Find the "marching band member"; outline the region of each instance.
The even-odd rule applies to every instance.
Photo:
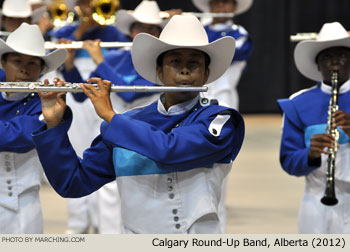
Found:
[[[90,82],[98,82],[99,90],[88,84],[81,85],[85,93],[93,103],[97,113],[104,121],[101,126],[101,133],[94,141],[91,147],[86,150],[82,159],[78,158],[69,141],[62,118],[65,111],[65,101],[55,93],[41,94],[44,118],[47,124],[32,134],[39,156],[49,180],[57,192],[66,197],[80,197],[91,193],[116,178],[122,202],[122,215],[126,233],[220,233],[221,229],[217,211],[221,193],[221,185],[241,147],[244,136],[244,123],[242,117],[236,110],[214,104],[206,98],[200,98],[197,92],[164,93],[156,102],[142,108],[132,110],[123,114],[115,113],[111,104],[109,90],[111,83],[94,77]],[[132,55],[135,68],[139,74],[149,81],[167,86],[202,86],[219,78],[226,70],[233,58],[235,42],[230,36],[210,43],[203,27],[196,17],[175,15],[164,28],[159,38],[146,34],[139,34],[133,42]],[[58,159],[62,162],[53,162]]]
[[[299,210],[299,233],[350,233],[350,215],[348,209],[350,201],[350,176],[350,164],[349,160],[350,154],[349,138],[350,132],[350,36],[339,22],[324,24],[316,41],[308,40],[300,42],[295,48],[294,57],[297,68],[305,76],[320,83],[308,89],[302,90],[294,94],[288,99],[277,100],[284,114],[283,121],[283,128],[280,152],[280,160],[282,167],[287,173],[297,176],[305,176],[306,185],[302,201]],[[327,120],[332,88],[332,71],[337,71],[339,76],[338,81],[338,98],[339,110],[333,114],[333,127],[337,127],[340,132],[339,141],[339,147],[336,155],[335,170],[335,190],[339,203],[333,206],[323,205],[320,201],[325,191],[326,181],[328,148],[332,148],[335,138],[330,134],[326,133]]]
[[[40,179],[43,171],[33,144],[31,135],[31,131],[40,126],[46,124],[39,119],[41,112],[41,106],[39,96],[33,93],[6,93],[2,92],[0,96],[0,136],[0,158],[1,162],[0,177],[0,233],[43,233],[43,224],[40,200],[39,197]],[[64,61],[66,56],[66,50],[60,49],[46,55],[44,47],[44,41],[40,31],[37,25],[30,25],[23,23],[19,28],[11,33],[6,42],[0,39],[0,49],[1,67],[5,72],[7,82],[26,82],[37,81],[40,75],[54,70],[60,66]]]

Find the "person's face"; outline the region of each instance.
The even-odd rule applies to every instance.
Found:
[[[151,24],[142,23],[140,22],[136,22],[131,25],[130,32],[130,36],[132,39],[132,40],[140,33],[146,33],[154,36],[158,38],[161,30],[159,26]]]
[[[350,75],[350,48],[342,47],[332,47],[320,52],[317,57],[318,70],[320,71],[323,77],[324,83],[331,84],[332,71],[338,71],[338,83],[341,84],[345,82],[349,79]]]
[[[187,86],[193,86],[200,87],[204,85],[208,79],[210,73],[209,69],[205,67],[205,57],[204,53],[198,50],[192,49],[175,49],[166,52],[164,54],[162,67],[158,66],[157,69],[157,73],[158,77],[162,82],[166,86],[178,86],[182,87]],[[176,92],[174,93],[165,93],[166,103],[169,107],[172,105],[187,101],[197,96],[199,94],[196,92]]]
[[[21,24],[25,22],[29,24],[31,23],[31,19],[30,17],[24,18],[18,18],[3,16],[2,23],[2,25],[7,32],[12,32],[18,28]]]
[[[210,9],[212,13],[234,13],[236,10],[237,6],[234,0],[210,0],[209,5],[210,3]],[[221,23],[225,22],[231,18],[215,18],[213,22],[214,23]]]
[[[2,58],[1,61],[3,69],[6,74],[6,82],[21,82],[25,81],[30,82],[37,81],[42,70],[42,60],[38,57],[26,55],[18,53],[9,53],[6,59]]]

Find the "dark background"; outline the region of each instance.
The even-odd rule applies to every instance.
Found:
[[[251,9],[247,12],[234,18],[236,23],[246,28],[251,35],[254,41],[254,51],[248,62],[248,69],[243,75],[238,88],[240,99],[240,111],[243,113],[272,113],[279,112],[276,101],[279,98],[289,97],[293,93],[301,89],[310,87],[316,83],[303,77],[296,69],[294,64],[293,53],[296,43],[289,42],[289,36],[301,32],[318,32],[324,23],[338,21],[348,30],[350,29],[350,0],[255,0]],[[193,5],[191,0],[157,0],[161,10],[165,10],[173,8],[180,8],[186,11],[197,11]],[[126,9],[134,9],[142,0],[120,0],[122,7]]]

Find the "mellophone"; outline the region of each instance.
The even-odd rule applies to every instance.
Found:
[[[81,89],[80,84],[87,84],[85,83],[68,83],[66,82],[64,86],[57,86],[51,82],[48,86],[41,82],[0,82],[0,92],[22,92],[26,93],[39,92],[67,92],[78,93],[83,92],[82,87]],[[188,86],[176,86],[172,87],[166,86],[128,86],[116,85],[112,84],[111,88],[111,92],[206,92],[209,88],[205,86],[200,87]],[[92,85],[98,89],[98,84],[89,84]]]

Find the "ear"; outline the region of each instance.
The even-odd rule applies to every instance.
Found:
[[[2,57],[1,59],[1,63],[2,67],[4,67],[6,63],[6,62]]]
[[[209,67],[205,70],[204,77],[204,83],[206,83],[210,75],[210,71]]]
[[[163,70],[162,67],[158,66],[156,68],[156,73],[160,81],[163,82],[164,78],[163,74]]]

